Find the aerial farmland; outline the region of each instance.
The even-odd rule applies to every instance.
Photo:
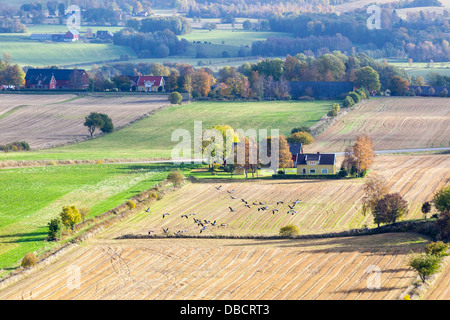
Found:
[[[450,186],[450,91],[448,31],[445,13],[448,2],[431,0],[402,2],[384,0],[373,4],[366,1],[256,1],[180,1],[156,5],[153,1],[120,0],[31,2],[0,0],[0,300],[121,300],[188,301],[197,306],[206,301],[258,302],[312,300],[449,300]],[[171,307],[174,318],[184,313]]]

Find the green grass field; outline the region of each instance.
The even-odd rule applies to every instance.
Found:
[[[210,31],[209,30],[195,29],[190,34],[184,35],[180,37],[185,39],[191,42],[193,41],[210,42],[213,44],[222,44],[239,47],[247,45],[251,46],[253,41],[257,41],[266,40],[269,36],[280,37],[292,37],[292,34],[288,33],[268,32],[261,31],[261,32],[256,31],[232,30],[223,30],[219,29]]]
[[[29,36],[23,36],[4,34],[0,34],[0,54],[9,53],[13,58],[13,62],[23,66],[27,66],[42,67],[54,65],[61,66],[73,66],[83,64],[92,64],[112,60],[119,59],[120,55],[128,55],[133,57],[134,53],[130,48],[121,46],[116,46],[112,44],[98,44],[77,42],[71,43],[48,43],[29,40]]]
[[[450,76],[450,61],[444,62],[435,62],[433,66],[429,66],[429,62],[413,62],[410,68],[409,63],[406,59],[387,59],[388,63],[402,68],[411,76],[416,77],[420,75],[426,79],[426,75],[430,72],[434,72],[446,76]]]
[[[182,129],[189,130],[193,136],[194,121],[201,121],[204,129],[219,124],[227,124],[236,129],[278,129],[282,135],[289,135],[292,128],[302,125],[312,126],[324,115],[329,111],[334,101],[266,101],[264,102],[199,102],[178,106],[171,106],[126,128],[100,138],[59,148],[37,151],[0,154],[0,160],[58,160],[103,159],[127,159],[170,158],[172,150],[180,141],[171,142],[171,137],[174,129]]]
[[[0,170],[0,277],[2,274],[1,269],[8,270],[15,265],[23,257],[26,252],[34,251],[40,253],[56,244],[44,241],[48,231],[47,223],[52,219],[58,216],[63,206],[72,205],[79,207],[87,207],[91,209],[90,217],[94,217],[115,207],[140,192],[149,189],[157,183],[165,179],[172,166],[168,165],[149,164],[145,165],[112,165],[99,164],[91,165],[56,166]]]
[[[28,27],[28,33],[22,34],[0,34],[0,56],[4,53],[9,53],[12,57],[14,62],[22,66],[26,66],[43,67],[52,65],[63,66],[68,66],[91,65],[97,63],[119,59],[121,55],[127,55],[133,58],[137,56],[129,47],[121,46],[116,46],[112,44],[82,43],[82,41],[71,43],[45,42],[30,40],[30,35],[36,33],[64,33],[68,31],[67,26],[63,25],[36,25]],[[94,33],[99,30],[107,30],[113,32],[121,29],[121,27],[112,27],[82,26],[80,31],[82,36],[87,30],[87,28],[91,28]]]

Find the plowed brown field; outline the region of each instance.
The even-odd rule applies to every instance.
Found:
[[[83,124],[84,118],[92,112],[99,112],[108,114],[111,118],[115,127],[121,127],[137,119],[146,114],[169,104],[166,96],[141,95],[137,96],[107,96],[97,95],[78,97],[71,95],[41,95],[37,96],[19,95],[2,95],[0,97],[0,145],[16,141],[27,141],[31,148],[46,148],[71,142],[82,140],[89,136],[87,129]]]
[[[426,241],[417,235],[405,234],[390,234],[359,237],[313,240],[280,240],[182,239],[122,240],[90,243],[76,249],[62,260],[36,272],[26,279],[0,291],[0,299],[128,299],[230,299],[277,299],[282,300],[313,299],[398,299],[416,275],[406,266],[408,253],[423,247]]]
[[[359,134],[368,134],[374,141],[375,150],[405,149],[435,147],[450,147],[450,99],[446,98],[402,97],[391,97],[370,100],[361,104],[327,128],[324,132],[317,136],[316,140],[312,145],[305,147],[305,152],[335,152],[344,151],[347,146],[353,144]]]

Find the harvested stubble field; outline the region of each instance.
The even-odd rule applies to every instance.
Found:
[[[0,97],[0,145],[16,141],[27,141],[31,148],[47,148],[77,141],[85,140],[89,135],[87,128],[83,125],[85,117],[92,112],[99,112],[108,114],[116,127],[124,126],[145,115],[169,104],[166,95],[138,95],[122,96],[88,95],[79,96],[69,95],[2,95]]]
[[[338,119],[318,136],[312,145],[305,147],[305,152],[335,152],[344,151],[346,147],[354,143],[358,135],[367,134],[374,140],[374,146],[376,150],[405,149],[435,147],[450,147],[450,99],[446,98],[412,97],[391,97],[380,99],[373,99],[359,104],[352,110],[344,116]]]
[[[369,215],[364,217],[361,213],[361,200],[364,195],[362,179],[350,179],[346,180],[235,180],[190,183],[151,206],[149,213],[133,217],[125,224],[111,228],[106,236],[133,234],[147,234],[150,229],[156,234],[163,234],[162,228],[169,228],[169,233],[184,231],[183,234],[198,235],[202,227],[195,223],[193,219],[216,221],[217,226],[208,226],[200,235],[277,235],[280,227],[289,224],[297,225],[301,234],[322,233],[334,232],[373,225],[373,217]],[[373,170],[385,176],[389,182],[390,192],[398,192],[408,201],[409,211],[405,219],[422,219],[421,206],[423,202],[430,201],[434,193],[450,180],[450,155],[384,155],[376,157]],[[287,213],[293,203],[297,199],[302,201],[294,207],[295,213]],[[246,207],[242,199],[246,200],[251,208]],[[267,210],[257,210],[267,205]],[[169,214],[162,219],[164,212]],[[226,191],[234,190],[231,195]],[[279,209],[274,214],[272,209]],[[220,190],[215,189],[222,184]],[[278,200],[284,202],[277,205]],[[228,207],[235,209],[233,213]],[[188,218],[180,216],[187,214]]]
[[[358,210],[359,202],[363,194],[363,180],[352,180],[254,181],[233,181],[188,183],[150,206],[149,212],[144,211],[110,227],[52,263],[32,273],[25,278],[0,290],[0,299],[267,299],[293,300],[300,299],[400,299],[418,275],[406,265],[411,251],[421,251],[429,241],[424,236],[408,233],[393,233],[364,236],[316,239],[245,239],[245,236],[276,235],[280,227],[290,223],[297,225],[302,234],[340,231],[372,224],[372,217],[362,217]],[[423,201],[431,199],[433,193],[450,179],[450,157],[446,155],[385,155],[376,157],[374,170],[385,174],[389,172],[391,192],[401,192],[410,203],[410,211],[406,218],[421,218],[420,206]],[[170,236],[181,230],[191,238],[176,238],[118,239],[126,234],[147,235],[150,230],[158,236],[164,235],[162,228],[169,228]],[[217,221],[217,226],[210,225],[200,234],[200,227],[192,219]],[[295,208],[296,214],[287,214],[288,206],[296,199],[302,200]],[[258,212],[257,208],[264,205],[251,205],[255,201],[266,202],[270,210]],[[271,209],[281,199],[284,203],[278,205],[279,211],[272,215]],[[252,207],[247,209],[241,199],[245,198]],[[234,239],[218,238],[230,234]],[[181,215],[195,213],[186,219]],[[231,191],[236,199],[232,199],[227,190]],[[229,206],[237,210],[230,213]],[[163,213],[171,213],[163,218]],[[379,270],[376,274],[369,270]]]
[[[440,275],[435,282],[431,289],[425,294],[424,299],[431,300],[450,300],[450,263],[447,262],[447,265],[443,269]]]
[[[77,248],[58,261],[30,275],[25,279],[0,291],[0,299],[65,299],[100,299],[104,300],[115,299],[217,299],[256,299],[290,300],[304,299],[398,299],[417,275],[407,267],[407,257],[411,250],[419,250],[428,242],[416,234],[388,234],[334,239],[306,240],[198,239],[109,240],[90,242]],[[379,273],[370,272],[374,266]]]

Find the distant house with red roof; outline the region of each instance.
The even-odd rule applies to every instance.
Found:
[[[80,35],[78,31],[76,30],[69,30],[65,35],[64,40],[65,42],[69,42],[78,41],[79,39],[79,35]]]
[[[137,82],[137,91],[142,92],[157,92],[159,91],[164,92],[165,90],[165,81],[164,77],[160,76],[139,76],[139,78]]]
[[[69,69],[33,69],[29,68],[25,77],[25,87],[32,89],[48,89],[52,90],[59,89],[87,89],[89,85],[89,77],[85,70]]]

